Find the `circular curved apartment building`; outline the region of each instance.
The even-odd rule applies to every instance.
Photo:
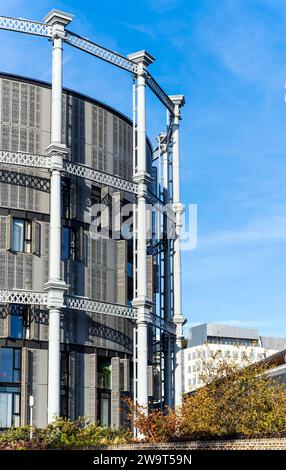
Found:
[[[130,396],[141,407],[180,407],[182,402],[182,346],[184,318],[182,312],[181,277],[181,226],[179,126],[184,95],[168,96],[148,70],[154,59],[146,50],[123,56],[65,29],[74,16],[58,10],[51,10],[42,22],[0,16],[0,29],[18,32],[49,39],[52,46],[52,84],[0,72],[0,429],[27,424],[43,426],[62,415],[74,419],[81,415],[103,425],[120,426],[127,421],[123,397]],[[84,95],[63,88],[63,45],[69,45],[125,71],[132,77],[132,122],[116,110]],[[167,111],[168,119],[158,136],[154,152],[146,134],[146,88],[151,90]]]
[[[131,320],[99,313],[65,308],[61,316],[61,415],[73,418],[84,415],[103,424],[117,423],[119,419],[117,397],[119,388],[127,393],[131,391],[133,340],[133,328]],[[128,193],[72,175],[62,177],[61,197],[62,237],[61,262],[62,278],[68,286],[68,294],[113,304],[130,305],[133,298],[133,246],[128,240],[90,237],[90,225],[93,219],[92,207],[96,204],[109,205],[114,202],[133,200]],[[50,172],[46,169],[2,164],[0,174],[0,289],[7,290],[41,291],[49,277]],[[0,382],[0,428],[28,423],[28,396],[34,396],[34,424],[40,426],[47,424],[48,340],[48,310],[36,305],[9,304],[0,308],[0,348],[1,359]],[[132,181],[133,172],[132,139],[132,123],[122,114],[98,101],[69,90],[63,90],[62,141],[70,150],[67,160]],[[48,84],[27,78],[1,73],[0,78],[0,141],[2,150],[44,155],[51,139],[50,120],[51,88]],[[152,264],[150,262],[149,295],[152,301]],[[120,383],[111,382],[111,372],[113,377],[120,376]],[[152,151],[148,143],[149,162]],[[114,405],[112,410],[112,392]]]

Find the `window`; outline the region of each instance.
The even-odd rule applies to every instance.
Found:
[[[70,207],[71,203],[70,198],[70,179],[66,178],[62,178],[61,183],[61,214],[63,218],[65,218],[69,219],[70,217]]]
[[[9,348],[0,348],[0,382],[9,383],[16,382],[20,382],[21,362],[21,352],[19,349]]]
[[[74,260],[75,259],[76,251],[76,238],[74,229],[67,227],[63,227],[62,230],[62,260],[66,261],[70,259]]]
[[[82,261],[82,262],[86,263],[88,258],[88,247],[87,236],[84,231],[84,227],[78,227],[76,228],[64,226],[62,229],[62,242],[61,257],[63,261],[72,260]]]
[[[20,391],[21,369],[21,350],[13,348],[0,348],[0,428],[7,428],[12,426],[16,427],[20,425],[20,406],[21,398]]]
[[[30,325],[30,312],[27,306],[14,304],[11,307],[10,333],[10,337],[14,338],[19,339],[27,338],[26,333]]]
[[[20,387],[4,387],[0,386],[0,428],[5,428],[16,427],[20,426]]]
[[[12,251],[17,252],[21,252],[32,253],[32,222],[24,219],[13,218],[12,225]]]

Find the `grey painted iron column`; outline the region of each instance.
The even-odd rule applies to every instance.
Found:
[[[53,421],[56,417],[60,415],[60,316],[64,300],[64,293],[67,287],[61,277],[61,173],[63,169],[63,158],[67,152],[66,146],[62,142],[62,42],[65,35],[65,27],[72,20],[72,16],[58,10],[52,10],[45,18],[46,25],[51,27],[52,33],[53,54],[52,59],[52,89],[51,112],[51,143],[47,149],[47,153],[51,158],[50,209],[50,220],[49,281],[43,288],[48,292],[49,326],[49,348],[48,371],[48,422]]]
[[[181,268],[181,246],[180,242],[181,230],[181,216],[183,211],[183,207],[181,203],[180,172],[180,150],[179,133],[180,111],[185,102],[183,95],[175,95],[170,97],[175,107],[174,111],[173,138],[173,209],[176,215],[176,233],[174,243],[174,258],[173,267],[174,289],[174,315],[173,320],[176,326],[175,364],[174,371],[175,403],[175,408],[179,408],[182,403],[183,386],[182,367],[182,352],[183,326],[185,322],[182,312]]]
[[[150,314],[151,305],[147,298],[147,246],[146,233],[147,219],[146,206],[147,186],[150,181],[150,176],[147,170],[146,135],[146,69],[155,59],[145,51],[141,51],[127,56],[136,63],[138,68],[137,73],[137,166],[134,178],[138,185],[137,210],[138,217],[137,260],[137,298],[133,300],[133,304],[137,309],[137,368],[139,372],[137,391],[137,401],[138,405],[143,407],[148,413],[148,368],[148,324],[150,321]]]

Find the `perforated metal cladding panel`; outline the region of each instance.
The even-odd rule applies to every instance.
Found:
[[[70,373],[69,377],[70,389],[69,391],[70,401],[69,405],[71,418],[74,419],[80,416],[85,416],[84,396],[84,392],[85,376],[84,378],[85,367],[84,354],[72,351],[70,354]]]
[[[30,424],[29,421],[28,405],[29,395],[29,365],[31,365],[31,359],[29,362],[29,355],[32,354],[25,346],[22,350],[22,359],[21,382],[21,426]]]
[[[7,228],[7,217],[3,216],[0,216],[0,252],[3,251],[5,251],[7,246],[6,234]],[[1,276],[1,272],[0,274]]]
[[[74,419],[81,416],[85,416],[89,419],[95,422],[97,417],[97,394],[96,379],[97,361],[96,354],[88,354],[78,353],[74,351],[70,353],[69,358],[69,406],[71,418]]]
[[[47,425],[47,384],[48,362],[48,350],[43,350],[37,349],[32,351],[32,365],[31,369],[32,375],[32,387],[31,391],[34,398],[34,424],[39,427],[43,427]]]
[[[153,301],[153,257],[151,256],[147,256],[147,298],[152,301]]]
[[[72,160],[81,163],[85,163],[85,104],[83,100],[76,97],[72,97],[72,131],[71,148]]]
[[[122,304],[126,304],[127,300],[127,275],[126,271],[127,261],[127,242],[124,240],[118,240],[116,243],[116,302]]]
[[[9,306],[1,304],[0,305],[0,337],[7,337],[9,333]]]
[[[38,133],[40,118],[40,87],[31,84],[27,84],[7,79],[1,79],[2,83],[2,91],[1,95],[2,103],[2,108],[1,115],[2,121],[1,146],[2,149],[18,151],[19,150],[35,153],[39,152],[39,145],[40,141]]]
[[[114,428],[118,428],[120,425],[120,368],[120,358],[114,357],[111,360],[111,379],[112,383],[111,400],[111,426]]]
[[[36,170],[31,168],[27,169],[23,167],[16,167],[13,165],[1,165],[0,176],[0,206],[9,208],[33,211],[38,212],[48,213],[49,209],[49,172]]]
[[[133,168],[132,167],[133,162],[132,157],[132,128],[122,120],[114,115],[113,118],[113,150],[114,170],[114,174],[128,179],[132,179]]]

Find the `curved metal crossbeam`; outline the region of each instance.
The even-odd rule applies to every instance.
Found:
[[[103,184],[107,186],[110,186],[120,190],[136,194],[138,193],[138,188],[137,184],[125,179],[118,177],[112,175],[108,173],[101,172],[77,163],[75,163],[65,160],[64,163],[64,170],[66,173],[85,178],[91,181]]]
[[[38,155],[29,153],[21,152],[15,152],[0,150],[0,163],[31,167],[43,168],[47,169],[50,168],[50,157],[42,155]]]
[[[18,304],[41,305],[48,305],[48,294],[46,293],[34,291],[16,290],[4,290],[0,289],[0,303],[6,303],[8,304],[13,303]]]
[[[129,59],[117,53],[103,47],[97,44],[70,31],[66,30],[65,42],[92,55],[97,57],[118,67],[132,73],[136,73],[137,69],[137,65]]]
[[[29,175],[21,173],[11,171],[11,170],[0,170],[0,182],[2,183],[14,185],[37,190],[42,192],[49,193],[50,191],[50,179],[33,175]]]
[[[136,320],[137,314],[136,309],[122,305],[115,304],[94,300],[84,297],[66,295],[64,298],[64,305],[66,308],[97,313],[111,316],[115,316],[132,320]],[[0,289],[0,304],[16,304],[25,305],[48,306],[48,293],[35,291],[17,290],[6,290]],[[171,334],[175,334],[175,325],[171,322],[152,314],[151,318],[153,326],[163,330]]]
[[[136,74],[137,70],[137,64],[126,57],[99,45],[68,30],[66,30],[66,34],[63,39],[68,44],[116,66],[133,74]],[[0,29],[14,31],[37,36],[48,37],[48,38],[52,37],[52,29],[44,23],[25,19],[0,16]],[[148,73],[146,79],[146,83],[154,93],[170,112],[172,114],[174,114],[174,105],[168,96],[154,78]]]
[[[50,27],[46,26],[46,24],[40,22],[19,18],[14,18],[10,17],[0,16],[0,29],[8,30],[18,32],[39,36],[46,37],[51,37],[51,32]]]
[[[65,305],[67,308],[98,313],[107,315],[116,316],[127,318],[133,320],[136,318],[136,310],[132,308],[127,306],[98,301],[83,297],[73,296],[65,296]]]

